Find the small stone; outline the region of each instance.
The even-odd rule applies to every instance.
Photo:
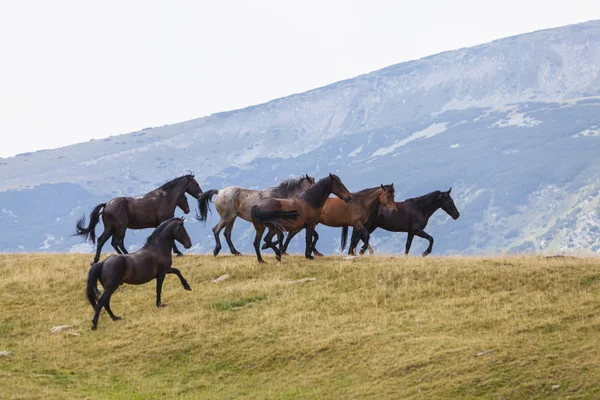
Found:
[[[291,284],[296,284],[310,281],[314,281],[317,279],[313,277],[309,277],[311,278],[304,278],[296,280],[289,282]]]
[[[217,283],[227,279],[229,278],[229,274],[224,274],[212,280],[213,283]]]
[[[3,350],[4,351],[0,351],[0,356],[3,357],[8,357],[13,355],[13,353],[9,351]]]
[[[556,390],[560,388],[562,386],[558,384],[554,385],[553,384],[551,388],[554,390]]]
[[[475,354],[476,357],[478,357],[489,354],[493,352],[493,350],[485,350],[487,351],[480,352]]]
[[[51,328],[50,332],[53,334],[66,330],[73,329],[73,326],[69,325],[63,325],[59,326],[56,326],[52,328]]]

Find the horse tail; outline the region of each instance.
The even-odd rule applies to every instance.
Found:
[[[95,226],[98,224],[101,212],[101,209],[105,207],[107,203],[102,203],[95,207],[90,215],[90,220],[89,224],[87,228],[85,226],[85,214],[77,221],[76,226],[76,231],[75,235],[84,237],[85,242],[89,238],[94,245],[96,240],[95,230]]]
[[[279,221],[280,220],[287,220],[291,219],[296,220],[301,214],[295,210],[291,211],[262,211],[255,205],[251,211],[252,219],[256,221],[264,224],[268,224],[273,226],[277,229],[281,231],[286,231]]]
[[[99,280],[103,265],[103,261],[93,265],[90,269],[88,273],[87,285],[86,290],[86,295],[90,303],[94,307],[96,307],[98,299],[101,296],[97,286],[98,279]]]
[[[348,229],[349,231],[348,226],[344,226],[342,227],[341,242],[341,249],[343,252],[345,248],[347,243]]]
[[[203,222],[206,222],[208,214],[209,208],[209,204],[212,200],[212,196],[218,194],[219,191],[217,189],[213,189],[204,192],[197,197],[198,202],[199,206],[199,213],[200,214],[196,213],[196,219]]]

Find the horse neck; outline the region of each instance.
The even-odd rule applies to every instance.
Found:
[[[171,188],[165,191],[167,200],[169,204],[174,210],[177,205],[180,196],[185,192],[187,185],[186,179],[183,179]]]
[[[170,225],[166,226],[158,233],[157,237],[153,238],[151,242],[145,243],[147,244],[143,247],[149,249],[156,249],[162,252],[166,253],[170,255],[174,238],[172,234],[173,227],[171,223]]]
[[[327,177],[320,180],[308,189],[299,195],[302,198],[315,208],[322,208],[331,193],[332,187],[332,182],[331,178]]]
[[[364,205],[368,210],[372,210],[376,208],[379,204],[379,197],[381,193],[380,190],[383,190],[379,187],[370,189],[355,193],[352,193],[353,202]]]
[[[303,187],[302,183],[295,186],[294,189],[274,187],[266,189],[261,192],[262,197],[271,197],[284,198],[296,196],[296,195],[305,191]]]
[[[422,206],[421,210],[427,221],[440,207],[440,206],[439,202],[433,201],[429,201],[425,200],[426,204]]]

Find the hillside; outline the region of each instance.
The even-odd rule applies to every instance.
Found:
[[[140,195],[191,169],[204,190],[234,185],[261,189],[292,175],[309,174],[318,178],[336,172],[352,192],[394,181],[399,200],[450,187],[462,217],[456,222],[440,212],[433,218],[427,231],[436,239],[434,254],[475,254],[537,252],[600,253],[600,112],[600,21],[590,22],[521,35],[400,64],[334,84],[253,107],[95,141],[0,160],[0,228],[13,234],[0,240],[0,251],[88,251],[77,238],[70,237],[77,217],[116,195]],[[199,223],[190,228],[196,252],[207,252],[214,246],[210,229],[217,222],[215,213],[205,228]],[[372,242],[378,252],[399,252],[403,247],[404,235],[392,235],[377,231]],[[251,227],[238,221],[233,238],[241,251],[251,252]],[[321,227],[321,248],[327,252],[337,251],[339,231]],[[149,232],[129,233],[125,243],[135,248]],[[302,240],[293,241],[291,251],[300,251]],[[424,242],[414,242],[416,253],[424,247]]]
[[[0,376],[3,398],[193,398],[304,399],[327,398],[393,399],[404,398],[600,398],[600,353],[597,341],[600,325],[600,264],[598,259],[523,257],[493,258],[406,258],[374,257],[349,260],[330,256],[310,263],[299,257],[286,258],[281,265],[268,256],[266,265],[257,265],[253,257],[185,256],[174,261],[190,283],[193,292],[184,292],[175,276],[166,277],[163,299],[168,306],[159,310],[154,307],[155,285],[121,286],[112,298],[112,310],[124,319],[114,323],[103,312],[97,331],[91,331],[92,307],[85,301],[84,286],[90,258],[86,255],[0,255],[0,351],[11,351],[12,355],[0,357]],[[59,325],[73,325],[73,329],[51,334],[50,329]],[[230,277],[217,283],[210,282],[225,273]],[[303,277],[316,279],[292,284]]]

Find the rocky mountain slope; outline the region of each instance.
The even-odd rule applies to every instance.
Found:
[[[86,251],[92,248],[71,235],[78,216],[114,196],[143,194],[172,178],[193,170],[203,190],[234,185],[262,189],[290,176],[307,173],[318,178],[334,171],[352,191],[394,181],[398,199],[418,196],[437,189],[451,190],[462,217],[455,222],[441,211],[433,216],[427,230],[436,240],[433,253],[573,252],[578,253],[600,252],[600,20],[590,22],[521,35],[400,64],[311,91],[251,107],[176,124],[0,160],[0,227],[5,234],[0,241],[0,251]],[[215,211],[206,226],[190,221],[190,233],[195,242],[194,251],[209,251],[214,245],[210,229],[219,219]],[[375,231],[372,243],[378,252],[402,252],[405,235]],[[254,228],[240,220],[234,230],[234,240],[241,251],[250,252]],[[320,249],[335,253],[339,243],[339,230],[321,227]],[[125,243],[136,248],[150,232],[128,232]],[[412,246],[416,254],[426,243],[417,238]],[[296,239],[290,250],[299,251],[304,240]]]

